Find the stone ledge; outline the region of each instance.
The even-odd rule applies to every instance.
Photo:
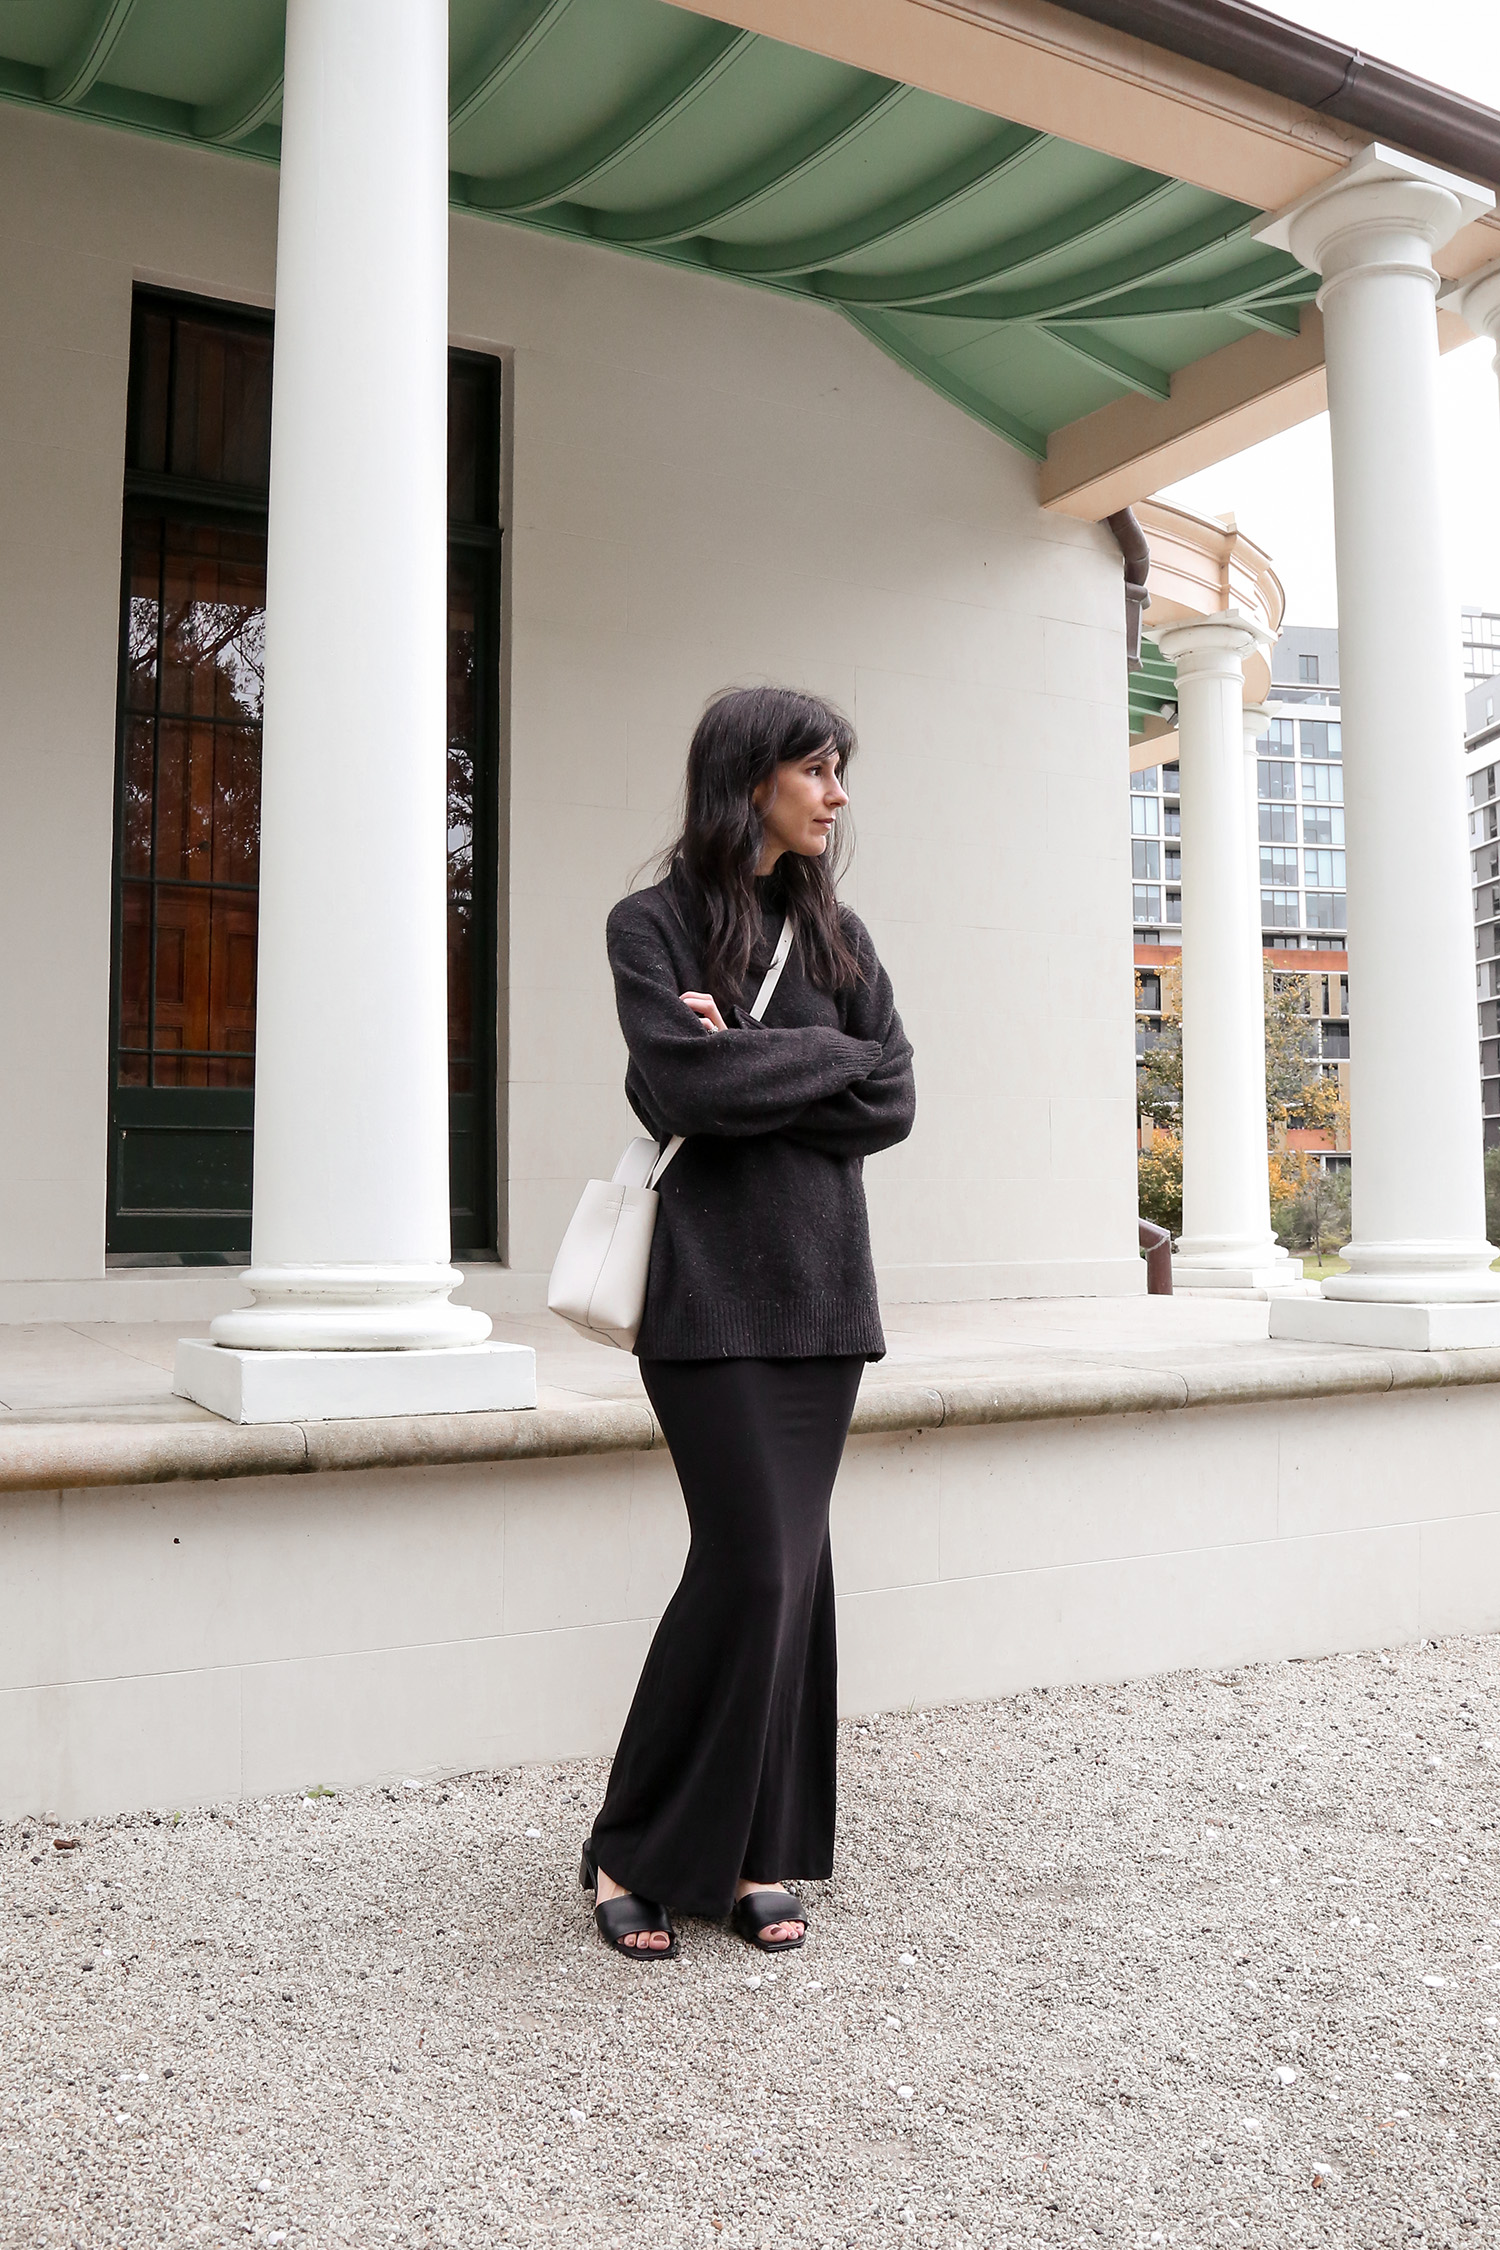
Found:
[[[643,1400],[584,1400],[527,1410],[304,1424],[231,1425],[200,1422],[91,1419],[0,1421],[0,1491],[49,1490],[404,1467],[430,1467],[653,1450],[664,1443],[659,1425]],[[1002,1359],[990,1373],[918,1380],[868,1380],[861,1392],[851,1426],[855,1436],[1366,1394],[1500,1382],[1500,1348],[1424,1353],[1241,1344],[1169,1365],[1121,1356],[1087,1360],[1029,1355],[1008,1369]]]

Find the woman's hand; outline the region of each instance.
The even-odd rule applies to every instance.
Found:
[[[716,1003],[711,994],[700,992],[684,992],[679,996],[683,1002],[711,1032],[721,1032],[727,1029]]]

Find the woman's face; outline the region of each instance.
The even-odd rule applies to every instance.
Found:
[[[839,780],[839,755],[828,745],[802,758],[779,763],[774,775],[758,786],[752,799],[764,823],[764,845],[758,872],[767,875],[785,851],[808,857],[822,856],[828,846],[839,810],[849,802]]]

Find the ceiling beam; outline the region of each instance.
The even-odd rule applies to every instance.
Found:
[[[1040,323],[1038,331],[1063,350],[1138,394],[1164,401],[1171,397],[1171,379],[1167,372],[1149,363],[1114,342],[1084,328],[1055,328]]]
[[[501,38],[469,72],[450,100],[450,132],[456,132],[470,121],[530,57],[570,7],[573,0],[527,0],[520,13]]]
[[[886,275],[847,275],[828,270],[815,276],[816,293],[842,305],[916,310],[1016,276],[1062,250],[1073,251],[1127,218],[1141,215],[1181,192],[1177,182],[1133,174],[1021,235],[942,266]]]
[[[716,269],[751,279],[771,281],[805,275],[834,262],[881,248],[929,220],[951,211],[1013,171],[1034,151],[1046,145],[1047,136],[1021,127],[1007,126],[975,154],[960,160],[921,185],[872,208],[868,213],[813,234],[760,248],[716,244],[710,253]]]
[[[200,106],[193,114],[193,128],[198,137],[231,147],[274,117],[282,101],[284,78],[281,57],[279,53],[275,64],[241,85],[218,103]]]
[[[1025,325],[1066,316],[1103,319],[1111,317],[1114,300],[1164,278],[1204,253],[1242,235],[1254,221],[1237,216],[1228,220],[1222,212],[1203,218],[1178,233],[1053,284],[1041,283],[1028,290],[980,290],[935,301],[899,299],[899,307],[936,318],[964,318]],[[1199,297],[1213,310],[1215,291],[1212,282],[1195,284]],[[1222,293],[1221,303],[1238,298],[1239,287],[1232,282]],[[817,277],[819,294],[825,293],[826,281],[838,282],[840,277]],[[826,293],[844,302],[840,291],[826,287]],[[1087,237],[1065,238],[1060,248]]]
[[[754,44],[754,35],[720,26],[672,71],[661,75],[637,101],[568,156],[509,177],[469,176],[469,199],[478,208],[517,217],[555,202],[569,201],[646,144],[682,114]]]
[[[599,240],[635,248],[658,247],[703,233],[766,200],[851,145],[875,123],[910,97],[911,89],[889,81],[864,79],[839,107],[766,156],[710,190],[653,211],[620,214],[599,212],[593,228]]]
[[[44,96],[49,103],[64,107],[75,107],[84,102],[102,74],[127,27],[136,0],[99,0],[94,16],[64,62],[45,73]]]
[[[932,92],[1137,166],[1156,169],[1167,146],[1180,180],[1265,211],[1275,210],[1332,177],[1370,136],[1286,98],[1042,0],[670,0],[683,11],[733,22],[787,43]],[[1500,217],[1477,220],[1459,232],[1436,260],[1446,279],[1467,275],[1500,257]]]

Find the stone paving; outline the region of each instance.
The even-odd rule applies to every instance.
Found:
[[[648,1967],[615,1962],[593,1936],[575,1865],[603,1769],[590,1764],[473,1775],[352,1794],[308,1793],[275,1801],[0,1830],[0,2241],[12,2250],[116,2250],[128,2246],[573,2244],[596,2250],[799,2244],[1017,2250],[1023,2245],[1447,2246],[1500,2242],[1500,1826],[1500,1643],[1489,1639],[1053,1692],[844,1726],[840,1859],[832,1882],[807,1885],[814,1931],[803,1953],[766,1962],[719,1927],[689,1921],[678,1962]]]

